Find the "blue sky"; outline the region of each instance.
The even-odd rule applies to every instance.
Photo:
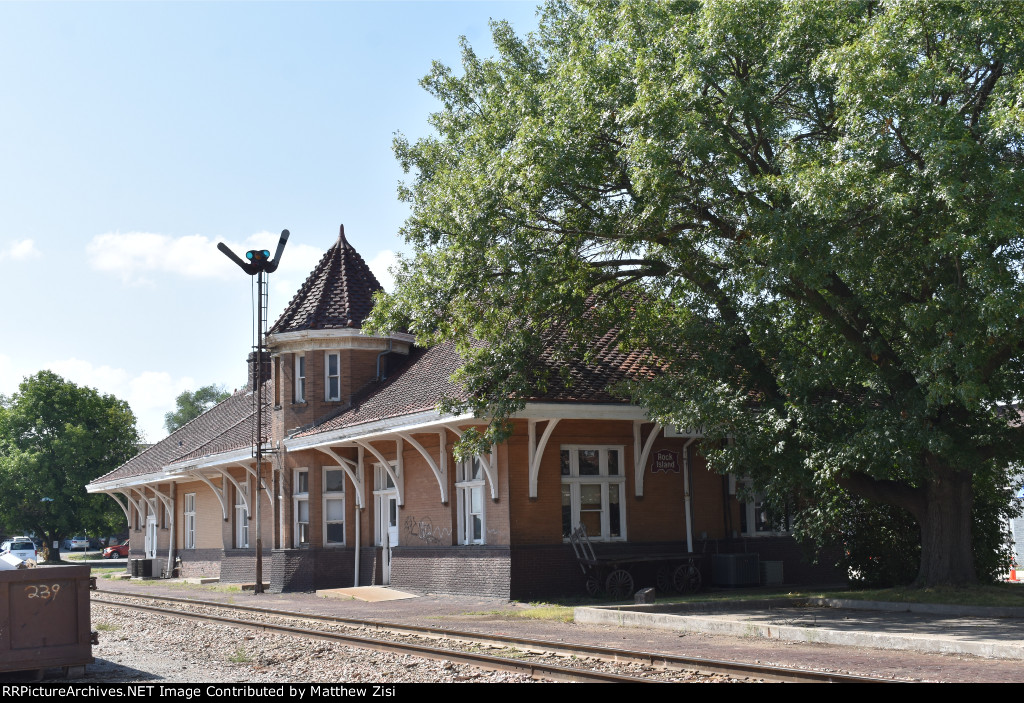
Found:
[[[479,55],[492,54],[488,19],[508,19],[521,35],[537,26],[535,2],[51,2],[0,2],[0,307],[4,342],[0,347],[0,393],[13,394],[24,377],[47,367],[73,381],[129,401],[149,442],[163,437],[162,420],[179,392],[215,382],[231,389],[243,386],[251,340],[250,280],[214,248],[222,240],[240,253],[257,246],[273,247],[282,228],[292,235],[270,289],[271,319],[277,316],[345,223],[347,237],[387,287],[389,261],[404,246],[396,234],[408,211],[395,197],[402,173],[390,149],[395,131],[413,138],[429,133],[427,118],[439,105],[417,84],[434,59],[457,67],[460,36],[466,36]]]

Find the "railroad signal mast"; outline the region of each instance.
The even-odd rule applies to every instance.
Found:
[[[263,444],[262,421],[264,402],[263,362],[267,329],[267,276],[278,268],[283,251],[290,233],[286,228],[281,234],[274,257],[270,259],[270,250],[261,249],[247,251],[245,261],[223,243],[218,243],[217,248],[242,269],[247,275],[255,276],[258,289],[258,295],[254,336],[254,348],[256,367],[254,397],[256,408],[255,434],[253,452],[256,462],[257,483],[255,493],[256,541],[256,576],[254,593],[259,594],[263,593],[261,498],[261,493],[264,489],[262,468],[263,458]]]

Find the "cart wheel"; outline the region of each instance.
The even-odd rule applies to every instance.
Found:
[[[700,589],[702,582],[702,578],[699,570],[693,564],[684,564],[677,567],[673,574],[673,584],[676,590],[680,593],[691,593],[696,592]]]
[[[617,600],[626,599],[633,593],[634,587],[633,579],[629,572],[623,569],[616,569],[609,574],[606,581],[606,589],[610,597]]]
[[[600,577],[595,573],[589,573],[586,577],[585,585],[587,593],[592,597],[599,597],[602,591],[602,586]]]
[[[673,567],[668,565],[662,565],[658,570],[656,580],[656,586],[658,591],[664,594],[672,593],[675,589],[672,581],[673,573]]]

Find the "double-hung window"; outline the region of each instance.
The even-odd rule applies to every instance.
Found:
[[[340,401],[341,397],[340,388],[340,353],[334,352],[327,352],[325,355],[325,401]]]
[[[307,469],[296,469],[294,473],[293,492],[293,503],[294,525],[293,539],[295,548],[308,547],[310,543],[309,504],[309,486]]]
[[[242,484],[242,490],[235,489],[235,548],[249,548],[249,516],[245,501],[249,494],[248,478]]]
[[[562,530],[564,538],[568,538],[573,529],[580,525],[584,525],[590,539],[608,541],[626,539],[624,507],[625,485],[624,446],[562,445],[560,454],[562,505]]]
[[[773,511],[762,494],[756,493],[753,488],[752,483],[748,480],[742,479],[736,483],[737,497],[740,503],[740,530],[743,535],[752,537],[786,535],[790,532],[789,516],[787,510]]]
[[[185,549],[195,549],[196,541],[196,493],[186,493],[184,507],[184,543]]]
[[[339,468],[332,468],[324,467],[323,472],[323,533],[325,546],[345,546],[345,516],[344,471]]]
[[[296,403],[303,403],[306,399],[306,360],[304,355],[299,355],[295,357],[295,379],[294,390]]]
[[[458,540],[460,544],[486,544],[485,525],[484,477],[482,460],[478,455],[460,461],[457,466],[456,486],[458,509]]]

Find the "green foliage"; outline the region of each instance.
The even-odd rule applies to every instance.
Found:
[[[535,363],[543,351],[585,358],[589,340],[615,328],[624,347],[649,350],[666,373],[623,390],[662,423],[706,428],[710,440],[734,440],[709,456],[714,469],[749,476],[772,501],[806,506],[795,518],[808,529],[836,495],[851,493],[906,509],[922,527],[922,583],[973,581],[971,476],[979,470],[1004,482],[1013,463],[1024,459],[1024,430],[996,409],[1024,397],[1024,241],[1020,211],[1024,198],[1023,5],[1018,3],[759,2],[550,2],[543,8],[538,30],[521,39],[502,21],[492,25],[497,57],[482,60],[464,42],[461,74],[437,63],[422,83],[442,106],[430,119],[436,134],[413,142],[396,136],[395,153],[409,176],[399,194],[413,208],[402,232],[415,253],[401,264],[394,295],[380,295],[368,329],[408,328],[426,343],[455,338],[469,360],[460,377],[477,392],[466,408],[495,420],[479,444],[503,438],[508,417],[548,382]]]
[[[222,386],[210,385],[199,388],[196,392],[183,391],[176,399],[176,411],[165,413],[165,427],[169,433],[174,431],[229,397],[230,393]]]
[[[134,416],[127,403],[89,388],[77,386],[49,371],[43,371],[21,382],[18,391],[0,407],[0,506],[0,521],[20,531],[33,532],[44,538],[47,547],[62,538],[85,531],[91,534],[110,534],[124,528],[124,514],[107,496],[86,494],[85,484],[121,465],[136,453],[138,438]]]
[[[853,586],[860,588],[886,588],[911,583],[919,570],[921,547],[918,524],[910,514],[897,507],[854,498],[841,510],[836,513],[838,532],[838,547],[843,551],[840,565],[847,570]]]

